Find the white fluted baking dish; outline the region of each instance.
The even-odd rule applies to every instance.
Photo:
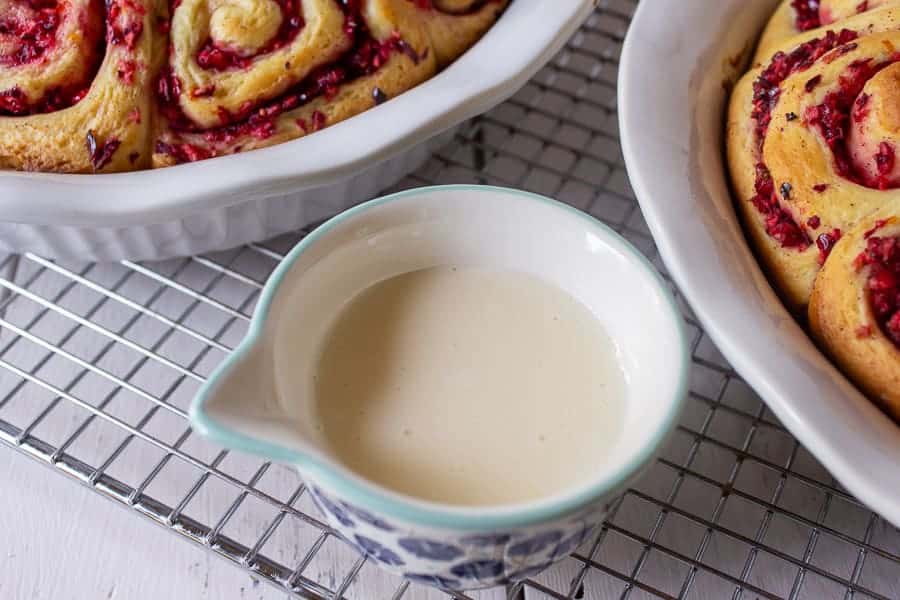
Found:
[[[0,171],[0,252],[31,252],[45,256],[91,260],[154,259],[227,248],[294,230],[325,214],[370,198],[422,164],[454,126],[491,108],[514,93],[553,56],[593,10],[593,0],[516,0],[478,43],[440,74],[386,103],[313,135],[260,150],[162,169],[107,175],[70,175]]]
[[[665,264],[716,345],[790,431],[810,450],[844,487],[896,526],[900,526],[900,428],[863,396],[819,350],[778,299],[750,249],[738,221],[727,182],[724,154],[724,110],[728,87],[739,76],[761,30],[778,0],[684,0],[672,11],[671,0],[643,0],[633,18],[620,63],[619,104],[622,145],[632,185]]]

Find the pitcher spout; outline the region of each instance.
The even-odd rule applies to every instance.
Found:
[[[302,429],[295,416],[285,409],[277,390],[270,345],[258,340],[237,349],[210,377],[208,382],[200,391],[190,410],[193,427],[201,434],[227,447],[233,447],[282,462],[302,462],[303,452],[310,448],[301,434]]]

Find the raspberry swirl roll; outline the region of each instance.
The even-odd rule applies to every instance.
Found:
[[[900,96],[900,2],[784,1],[764,33],[753,69],[736,85],[730,103],[727,127],[728,159],[740,214],[758,254],[788,305],[801,314],[807,310],[812,331],[821,344],[874,399],[900,420],[900,316],[900,253],[895,250],[898,233],[895,223],[900,215]]]
[[[150,92],[154,81],[155,15],[152,0],[112,0],[106,5],[95,0],[0,0],[0,168],[71,172],[121,171],[150,166]]]
[[[303,136],[362,112],[426,80],[475,42],[494,21],[506,2],[392,0],[178,0],[171,8],[169,60],[158,81],[159,115],[154,160],[156,166],[187,162],[266,146]]]
[[[893,200],[889,206],[863,219],[835,248],[816,280],[809,309],[811,327],[817,337],[834,357],[871,397],[877,400],[896,420],[900,421],[900,361],[897,356],[900,343],[900,217],[900,204]]]

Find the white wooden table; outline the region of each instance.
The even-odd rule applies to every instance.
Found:
[[[0,554],[0,597],[6,600],[31,599],[183,600],[228,599],[266,600],[287,598],[286,594],[271,587],[221,559],[153,524],[133,515],[86,488],[77,486],[23,455],[0,449]]]

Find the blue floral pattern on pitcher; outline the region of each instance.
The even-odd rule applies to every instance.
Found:
[[[463,550],[453,545],[445,543],[418,538],[402,538],[397,542],[401,548],[420,558],[441,561],[450,561],[463,555]]]
[[[312,498],[324,515],[330,515],[336,519],[339,523],[345,527],[351,528],[355,527],[355,523],[349,516],[345,510],[343,510],[339,504],[331,500],[317,488],[313,490]]]
[[[555,563],[551,561],[528,567],[507,575],[507,583],[512,583],[524,580],[535,576],[542,572],[554,564]]]
[[[310,489],[312,498],[338,534],[380,565],[401,575],[413,583],[448,590],[463,590],[509,584],[535,576],[580,547],[596,529],[606,512],[607,505],[590,506],[555,522],[505,531],[460,533],[453,533],[430,530],[423,531],[401,523],[387,520],[340,499],[333,498],[318,487]]]
[[[362,521],[369,524],[378,529],[389,532],[394,530],[393,526],[376,516],[362,509],[353,506],[345,502],[341,501],[340,504],[345,510]]]
[[[509,534],[474,534],[465,536],[459,539],[461,544],[479,547],[491,547],[505,545],[510,541],[511,537]]]
[[[401,566],[405,564],[404,560],[395,552],[376,541],[358,534],[354,536],[357,543],[361,550],[368,556],[381,563],[392,566]]]
[[[500,560],[489,560],[475,560],[455,565],[451,567],[450,572],[457,577],[476,580],[480,582],[485,580],[491,581],[501,577],[505,570],[506,564]]]
[[[459,580],[436,575],[409,573],[404,573],[403,577],[414,583],[418,583],[434,587],[445,590],[454,590],[462,588]]]
[[[509,554],[514,556],[531,555],[541,552],[550,546],[556,544],[564,535],[562,531],[555,530],[551,530],[514,544],[509,549]]]
[[[580,530],[560,542],[552,552],[550,558],[554,560],[565,557],[573,552],[587,540],[594,528],[590,526],[585,526]]]

